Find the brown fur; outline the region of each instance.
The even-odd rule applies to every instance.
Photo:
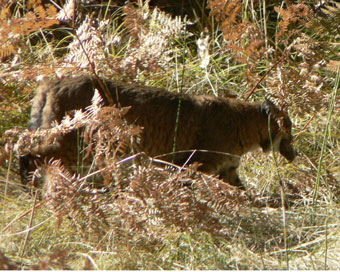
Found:
[[[182,95],[157,88],[125,84],[110,80],[106,80],[105,82],[112,98],[117,105],[122,107],[132,106],[125,117],[127,121],[143,127],[142,140],[139,149],[151,156],[156,156],[171,153],[174,145],[176,122],[177,116],[179,121],[176,142],[176,151],[189,151],[176,153],[175,156],[165,156],[160,158],[167,160],[173,160],[177,164],[181,165],[185,163],[192,152],[187,150],[197,150],[189,162],[199,162],[201,171],[217,175],[224,180],[234,185],[242,187],[236,171],[241,155],[260,147],[266,152],[271,150],[268,128],[268,119],[270,115],[270,132],[274,145],[274,150],[278,151],[290,161],[294,159],[295,152],[291,144],[291,122],[287,114],[280,112],[270,101],[250,103],[232,99],[219,98],[210,96],[196,96]],[[30,129],[43,128],[49,128],[52,121],[60,121],[68,110],[82,109],[91,104],[91,99],[94,93],[94,88],[98,88],[107,105],[107,100],[97,81],[89,76],[82,76],[78,77],[47,82],[40,86],[34,99],[31,115]],[[59,146],[41,148],[32,155],[39,154],[48,157],[60,158],[66,163],[69,158],[76,160],[74,152],[75,142],[71,143],[71,136],[61,138]],[[66,150],[71,154],[65,154]]]

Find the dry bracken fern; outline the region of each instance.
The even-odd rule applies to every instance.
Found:
[[[1,8],[0,17],[0,38],[1,42],[0,53],[0,59],[3,59],[13,54],[16,54],[20,44],[22,35],[28,35],[41,29],[48,28],[60,22],[54,18],[57,16],[57,9],[50,4],[45,6],[41,5],[41,1],[30,1],[30,3],[32,10],[26,13],[21,17],[17,18],[13,17],[13,5],[11,2],[6,4]]]

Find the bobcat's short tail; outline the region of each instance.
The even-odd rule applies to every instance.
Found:
[[[36,94],[33,99],[33,102],[31,110],[31,116],[28,127],[29,130],[33,130],[41,127],[44,122],[44,113],[48,115],[48,112],[52,112],[52,105],[48,105],[48,101],[49,89],[47,84],[42,84],[37,90]],[[35,162],[36,157],[30,154],[26,154],[19,157],[19,171],[22,185],[26,185],[28,181],[28,177],[30,172],[35,169]]]
[[[51,103],[48,103],[49,89],[47,84],[43,84],[38,87],[35,97],[34,95],[31,111],[31,116],[28,127],[31,130],[41,127],[44,122],[44,115],[49,115],[48,112],[52,112],[52,107]]]

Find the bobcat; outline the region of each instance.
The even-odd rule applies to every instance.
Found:
[[[197,96],[174,93],[158,88],[122,83],[112,80],[104,80],[106,87],[112,99],[117,106],[121,107],[132,106],[124,117],[128,123],[136,124],[143,128],[139,149],[152,157],[173,152],[176,126],[177,121],[176,151],[183,151],[162,158],[180,165],[184,164],[192,154],[192,150],[197,150],[190,159],[190,163],[199,162],[198,170],[211,174],[215,174],[228,183],[243,188],[237,172],[241,155],[260,147],[266,152],[271,150],[271,136],[274,151],[279,151],[288,161],[292,161],[296,156],[292,143],[291,128],[292,124],[286,112],[281,112],[274,104],[269,101],[251,103],[232,99],[220,98],[204,95]],[[76,109],[83,109],[91,104],[95,88],[99,90],[105,105],[109,104],[104,92],[97,80],[89,75],[82,75],[77,77],[46,82],[39,87],[33,101],[29,129],[50,128],[52,121],[60,121],[68,111]],[[49,158],[60,158],[66,165],[76,162],[76,144],[74,135],[70,134],[59,138],[59,145],[40,147],[31,154],[25,155],[20,158],[21,177],[24,184],[28,171],[34,169],[33,159],[38,155]]]

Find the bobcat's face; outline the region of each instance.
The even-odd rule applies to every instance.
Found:
[[[283,121],[282,129],[281,130],[282,135],[279,147],[279,151],[281,155],[285,157],[289,162],[293,161],[296,156],[296,153],[294,149],[292,144],[293,140],[293,137],[291,133],[292,123],[289,117],[287,116],[286,116]]]
[[[289,162],[293,161],[296,156],[296,153],[292,145],[293,137],[291,132],[292,128],[292,123],[287,113],[278,110],[270,101],[266,100],[262,105],[262,109],[268,118],[270,118],[268,131],[268,137],[260,143],[260,145],[265,153],[271,150],[275,152],[280,152],[280,154],[286,158]]]

